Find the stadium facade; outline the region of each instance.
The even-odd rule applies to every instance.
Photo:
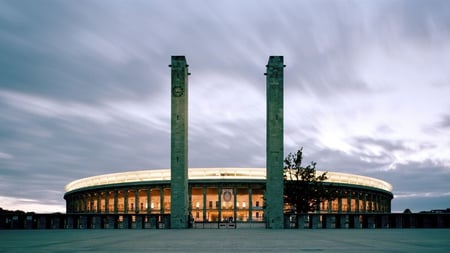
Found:
[[[68,214],[81,213],[108,214],[145,214],[169,218],[171,228],[188,228],[191,221],[202,222],[222,222],[265,223],[267,228],[284,228],[285,214],[290,211],[288,206],[283,203],[283,163],[284,155],[283,144],[283,91],[284,73],[283,56],[270,56],[266,69],[267,105],[266,134],[266,168],[188,168],[188,85],[189,67],[184,56],[172,56],[171,67],[171,169],[136,171],[101,175],[77,180],[66,185],[65,201]],[[317,208],[317,213],[387,213],[391,212],[392,186],[386,182],[373,178],[344,173],[328,172],[328,178],[324,183],[330,191],[334,191],[339,195],[336,199],[322,202]]]
[[[171,215],[171,176],[169,168],[160,170],[154,170],[134,171],[101,175],[80,179],[67,184],[65,197],[67,205],[67,213],[134,214]],[[197,222],[212,222],[225,221],[248,222],[264,222],[265,212],[265,206],[266,172],[265,168],[190,168],[188,174],[188,213]],[[352,174],[333,172],[327,172],[328,179],[324,183],[330,191],[337,191],[339,198],[321,203],[317,211],[319,213],[389,213],[391,209],[392,186],[388,183],[378,179]],[[290,212],[286,205],[283,212]]]

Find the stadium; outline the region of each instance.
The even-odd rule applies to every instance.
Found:
[[[170,172],[169,168],[160,170],[152,170],[134,171],[101,175],[79,179],[67,184],[65,188],[65,196],[67,207],[67,213],[130,214],[169,215],[171,205]],[[217,222],[221,221],[252,222],[264,222],[264,197],[266,182],[266,168],[189,168],[188,173],[189,205],[189,213],[196,222]],[[328,179],[323,183],[331,190],[337,191],[339,197],[331,201],[321,203],[317,213],[389,213],[391,208],[392,192],[392,186],[387,182],[374,178],[351,174],[336,172],[327,172]],[[287,206],[284,211],[289,212]]]

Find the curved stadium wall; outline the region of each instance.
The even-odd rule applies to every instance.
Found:
[[[76,180],[66,185],[64,197],[66,201],[67,213],[130,214],[170,214],[170,168],[160,170],[154,170],[134,171],[100,175]],[[263,221],[264,215],[264,193],[266,181],[266,168],[190,168],[188,172],[189,178],[189,211],[196,222],[213,222],[225,220],[233,220],[241,222],[254,222]],[[327,172],[328,179],[323,183],[331,190],[337,192],[339,197],[332,201],[326,201],[320,204],[318,213],[387,213],[391,212],[392,186],[388,183],[379,179],[346,173]]]

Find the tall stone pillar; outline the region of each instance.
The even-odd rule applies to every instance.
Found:
[[[265,214],[267,228],[280,229],[284,227],[283,222],[283,164],[284,160],[283,143],[284,145],[283,136],[283,69],[285,66],[283,63],[283,56],[270,56],[266,71],[267,99],[267,119],[266,128],[267,140],[266,153],[266,174],[267,178],[266,183],[266,207]]]
[[[188,138],[188,67],[185,56],[172,56],[171,61],[171,104],[171,217],[171,228],[188,228]]]

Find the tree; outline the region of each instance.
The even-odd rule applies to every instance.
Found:
[[[284,201],[292,207],[293,211],[297,214],[312,212],[314,212],[321,202],[325,200],[331,200],[335,198],[333,192],[325,188],[323,181],[327,179],[326,172],[325,172],[320,175],[316,176],[316,163],[313,162],[305,167],[302,166],[302,152],[303,148],[300,148],[296,154],[289,153],[284,162]]]

